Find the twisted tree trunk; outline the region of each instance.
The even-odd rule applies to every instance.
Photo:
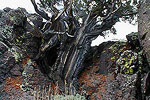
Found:
[[[45,11],[41,10],[39,10],[35,2],[35,0],[31,0],[36,12],[40,15],[45,19],[47,20],[46,24],[44,25],[43,29],[37,31],[42,34],[42,38],[44,41],[41,46],[39,53],[34,60],[36,60],[40,67],[43,72],[56,83],[58,83],[58,84],[62,91],[65,91],[65,87],[70,88],[74,87],[73,88],[77,89],[77,79],[78,75],[83,68],[82,64],[83,64],[85,58],[89,50],[92,40],[99,36],[99,35],[104,36],[103,32],[107,30],[110,30],[117,21],[123,16],[127,16],[129,15],[119,13],[121,12],[120,7],[122,7],[122,4],[120,0],[114,1],[112,0],[111,2],[106,0],[104,3],[100,1],[101,6],[104,8],[100,9],[100,14],[96,14],[93,9],[82,17],[83,21],[81,25],[79,24],[79,20],[78,20],[74,17],[72,5],[73,5],[73,0],[69,0],[69,3],[65,2],[65,0],[63,1],[65,6],[64,5],[64,9],[61,12],[57,11],[55,7],[52,4],[50,8],[55,11],[55,15],[54,13],[51,18],[48,15]],[[97,22],[98,17],[102,17],[102,19],[101,24],[97,24],[98,20]],[[102,11],[105,9],[109,10],[105,13]],[[109,7],[111,6],[112,8]]]

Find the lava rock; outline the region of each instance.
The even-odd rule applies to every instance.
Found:
[[[127,51],[124,51],[116,62],[116,64],[118,67],[118,72],[120,73],[127,74],[131,74],[135,73],[138,69],[138,63],[137,65],[138,61],[138,54],[137,53],[130,50],[125,50]]]
[[[133,32],[127,35],[126,36],[127,39],[129,44],[130,45],[132,50],[136,50],[136,51],[141,49],[140,42],[139,44],[138,32]]]
[[[100,56],[99,58],[100,66],[99,64],[100,68],[99,72],[102,74],[107,74],[114,71],[115,69],[116,71],[116,68],[115,63],[117,59],[118,59],[122,52],[129,48],[125,42],[117,41],[115,42],[111,42],[103,43],[100,45],[98,50],[102,50],[100,49],[103,48],[103,51],[102,52],[98,54],[96,54]],[[104,47],[101,47],[102,46]]]
[[[22,75],[23,67],[20,65],[16,64],[10,71],[11,75],[14,76],[21,76]]]
[[[25,59],[30,57],[31,59],[35,57],[38,54],[40,42],[40,38],[38,38],[37,34],[33,34],[29,29],[32,29],[33,32],[32,25],[31,27],[27,21],[27,17],[29,17],[29,18],[33,23],[38,28],[42,26],[42,21],[43,21],[41,17],[35,14],[28,14],[25,9],[21,8],[14,9],[8,8],[4,8],[0,13],[0,82],[2,83],[7,77],[12,76],[20,76],[22,73],[23,69],[22,65],[25,64]]]
[[[147,60],[150,66],[150,27],[149,29],[150,25],[149,23],[150,15],[149,17],[150,13],[149,11],[150,5],[150,1],[148,0],[144,0],[146,1],[141,2],[140,6],[141,5],[139,9],[139,13],[138,16],[139,14],[138,21],[138,29],[139,33],[138,31],[139,39],[140,43],[143,48],[144,52],[144,53],[146,56]],[[147,13],[142,13],[145,12]]]

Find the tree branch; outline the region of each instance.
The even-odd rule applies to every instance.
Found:
[[[42,10],[39,10],[37,5],[36,4],[35,0],[31,0],[32,3],[36,12],[45,19],[47,20],[51,19],[50,18],[46,12]]]

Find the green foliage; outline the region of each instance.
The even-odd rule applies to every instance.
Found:
[[[54,13],[57,14],[59,14],[56,12],[59,12],[66,7],[68,7],[71,3],[71,1],[73,1],[72,8],[72,12],[75,18],[82,24],[85,20],[89,13],[93,14],[93,16],[97,16],[96,21],[97,19],[96,23],[97,25],[101,25],[100,22],[101,24],[104,20],[105,19],[109,17],[115,13],[116,18],[118,17],[120,18],[116,21],[122,20],[125,21],[129,21],[131,23],[135,24],[136,16],[138,9],[137,7],[139,3],[138,2],[137,0],[40,0],[40,4],[39,4],[41,8],[43,8],[48,11],[53,15]],[[111,33],[116,34],[116,29],[113,27],[109,28],[109,29]],[[66,12],[67,14],[70,12]],[[63,9],[60,9],[61,8]],[[104,34],[105,36],[105,33]]]
[[[20,61],[20,60],[22,57],[21,51],[20,53],[17,49],[17,47],[13,47],[15,48],[12,48],[8,51],[11,51],[14,56],[14,57],[17,62]]]
[[[127,50],[123,52],[120,57],[117,61],[116,64],[117,62],[117,64],[120,68],[119,72],[126,74],[134,74],[134,70],[136,67],[137,61],[137,57],[138,57],[137,53],[133,52],[129,50]]]
[[[2,33],[3,37],[3,38],[8,39],[12,39],[12,37],[13,27],[11,26],[6,25],[1,27],[0,28],[0,33]]]
[[[136,14],[138,10],[137,5],[138,7],[138,3],[137,0],[125,0],[123,4],[121,5],[124,7],[121,7],[120,12],[121,14],[122,12],[124,16],[122,18],[123,21],[129,21],[131,23],[134,19],[135,21]]]
[[[100,16],[101,17],[107,16],[113,9],[118,9],[116,8],[120,7],[118,11],[118,14],[123,15],[123,20],[128,20],[130,21],[134,19],[136,14],[132,15],[132,14],[137,12],[138,1],[136,0],[122,0],[124,1],[116,0],[72,0],[74,1],[73,4],[74,14],[80,16],[80,12],[83,11],[87,13],[89,13],[91,11],[96,14]],[[58,5],[62,4],[63,0],[44,0],[40,0],[40,6],[46,9],[51,9],[52,7],[52,5]],[[68,0],[67,3],[69,3]],[[64,0],[65,1],[67,0]]]
[[[81,94],[77,94],[75,95],[64,95],[66,96],[60,95],[56,95],[52,96],[54,100],[86,100],[85,97],[80,95]]]

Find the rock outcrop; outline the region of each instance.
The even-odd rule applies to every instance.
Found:
[[[138,33],[132,33],[128,35],[127,36],[128,41],[126,42],[117,41],[111,42],[113,41],[105,42],[96,47],[91,48],[91,50],[89,54],[92,55],[92,59],[91,57],[89,62],[89,60],[84,63],[87,63],[85,69],[79,78],[80,88],[81,93],[83,92],[85,96],[87,96],[89,100],[145,100],[145,92],[144,87],[145,87],[149,88],[145,85],[143,85],[143,83],[147,82],[142,79],[146,76],[146,72],[144,73],[143,69],[149,66],[142,60],[146,58],[143,58],[142,48],[139,43],[138,37]]]
[[[147,60],[150,66],[150,20],[149,22],[150,17],[149,14],[150,16],[150,1],[148,0],[143,0],[145,1],[141,1],[141,6],[140,4],[139,12],[138,23],[139,23],[138,27],[139,31],[138,29],[139,33],[138,31],[139,35],[139,38],[141,46],[143,47],[144,53],[146,56]]]
[[[84,68],[78,77],[79,81],[79,93],[84,96],[89,100],[149,100],[150,96],[149,90],[150,88],[150,82],[149,55],[149,40],[148,21],[147,15],[148,5],[148,1],[146,1],[145,6],[146,12],[144,13],[140,12],[140,19],[141,26],[139,26],[140,31],[137,33],[132,33],[126,36],[128,41],[111,41],[105,42],[97,46],[91,48],[83,64]],[[18,99],[20,96],[23,100],[26,99],[30,100],[30,99],[34,98],[34,95],[28,95],[36,89],[33,89],[39,86],[45,88],[41,88],[37,91],[43,91],[47,92],[47,86],[50,87],[49,84],[52,84],[53,91],[57,90],[55,85],[51,81],[48,77],[44,76],[39,69],[38,64],[32,60],[38,55],[40,46],[44,40],[40,37],[44,34],[36,34],[38,30],[36,30],[33,26],[37,27],[40,29],[42,28],[44,23],[42,19],[39,15],[35,14],[31,14],[27,13],[25,9],[21,8],[15,9],[6,8],[0,11],[0,91],[0,99],[6,99],[11,96],[14,99]],[[54,57],[48,58],[43,58],[49,60],[58,55],[51,55],[47,54]],[[21,95],[15,97],[16,93]],[[145,19],[145,22],[141,21]],[[26,92],[30,90],[30,93]]]
[[[27,82],[21,82],[20,79],[25,79],[32,73],[37,71],[30,70],[35,65],[29,64],[27,64],[31,62],[31,59],[35,58],[35,57],[38,53],[40,42],[41,41],[40,37],[36,34],[33,33],[35,33],[33,28],[31,24],[27,21],[27,16],[29,21],[30,19],[32,23],[37,27],[41,27],[42,25],[42,18],[39,16],[35,14],[28,14],[25,9],[21,8],[16,9],[6,8],[0,11],[0,85],[1,83],[0,88],[2,87],[6,87],[2,84],[7,83],[5,84],[9,83],[8,88],[11,84],[12,91],[15,86],[14,84],[16,83],[17,84],[20,86],[22,84]],[[7,98],[6,93],[2,92],[4,89],[2,89],[0,93],[0,100],[3,95],[3,93],[4,93]],[[27,73],[26,77],[23,77],[23,73]],[[39,76],[43,77],[45,76],[41,75]],[[8,81],[13,81],[11,82],[6,82]],[[10,89],[5,89],[7,90],[9,90]],[[28,69],[28,71],[25,70]],[[28,66],[27,68],[25,67]]]

